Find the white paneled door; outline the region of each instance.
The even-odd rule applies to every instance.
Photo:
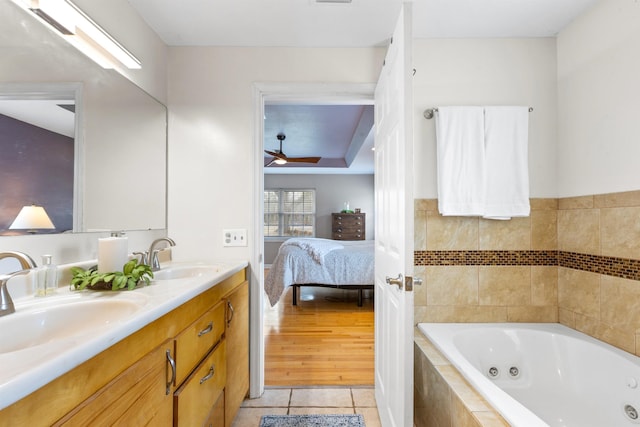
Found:
[[[411,3],[404,3],[388,50],[375,93],[376,134],[375,139],[375,177],[376,211],[375,232],[376,240],[375,263],[375,390],[378,409],[383,427],[413,427],[413,247],[413,177],[412,82]]]

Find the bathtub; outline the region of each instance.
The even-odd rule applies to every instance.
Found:
[[[640,358],[559,324],[536,324],[502,323],[482,324],[420,323],[418,328],[449,360],[478,392],[514,427],[616,427],[640,425]]]

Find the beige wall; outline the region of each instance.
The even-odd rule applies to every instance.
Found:
[[[558,243],[560,251],[591,255],[578,257],[561,262],[566,265],[572,264],[572,268],[561,265],[558,270],[558,289],[559,319],[561,323],[605,341],[632,353],[640,355],[640,337],[637,333],[640,328],[640,244],[640,191],[560,199],[558,214]]]
[[[497,221],[481,219],[476,217],[442,217],[437,211],[437,201],[421,199],[415,202],[415,224],[416,276],[424,277],[424,284],[415,291],[415,322],[556,322],[558,318],[557,299],[557,264],[552,261],[557,248],[556,219],[557,200],[553,199],[533,199],[531,216],[526,218],[515,218],[509,221]]]
[[[423,117],[423,110],[440,106],[463,105],[525,105],[535,108],[530,115],[529,154],[531,196],[536,198],[557,197],[556,155],[557,143],[556,42],[554,38],[532,39],[444,39],[414,40],[414,65],[416,72],[413,78],[414,94],[414,196],[418,199],[437,198],[435,120],[428,120]]]
[[[254,162],[256,146],[255,125],[260,122],[254,116],[255,102],[253,91],[255,83],[376,83],[386,49],[380,48],[352,49],[286,48],[170,47],[169,96],[169,233],[181,246],[176,246],[175,256],[179,259],[210,258],[221,259],[249,259],[253,253],[253,223],[254,212],[260,202],[253,199],[253,188],[259,168]],[[222,228],[247,228],[249,237],[249,247],[226,248],[222,246]]]
[[[640,2],[632,0],[602,0],[560,33],[557,39],[558,57],[558,197],[565,197],[618,192],[640,189],[640,175],[638,171],[640,128],[640,80],[638,76],[640,72]]]
[[[545,119],[543,134],[549,139],[530,137],[530,144],[552,144],[553,149],[530,148],[531,187],[532,197],[550,197],[557,202],[557,208],[541,208],[533,199],[531,218],[503,222],[464,218],[443,218],[438,215],[434,191],[435,173],[430,166],[415,185],[425,184],[416,201],[416,252],[416,274],[426,278],[425,285],[416,292],[416,321],[557,321],[636,354],[640,354],[636,331],[640,326],[640,183],[638,169],[640,126],[640,81],[637,77],[640,69],[640,25],[640,3],[630,0],[598,1],[593,8],[577,19],[551,43],[557,45],[557,69],[551,69],[552,61],[543,61],[539,67],[531,63],[531,73],[552,74],[555,82],[523,72],[519,83],[505,77],[505,88],[512,84],[520,98],[525,98],[526,88],[536,83],[554,116]],[[476,69],[468,65],[467,58],[455,60],[456,43],[435,41],[428,43],[437,46],[439,42],[454,50],[437,55],[428,64],[433,70],[454,69],[450,78],[431,75],[415,88],[424,92],[415,99],[429,100],[432,106],[442,102],[470,99],[483,88],[474,88],[473,83],[482,86],[485,58],[493,58],[491,71],[518,74],[520,61],[500,60],[498,43],[488,44],[495,48],[494,55],[476,56]],[[484,265],[458,259],[442,265],[442,251],[461,251],[483,259]],[[541,254],[556,249],[557,267],[537,265]],[[516,265],[506,265],[495,250],[516,251]],[[541,112],[538,105],[533,105],[531,137]],[[479,42],[457,41],[459,52],[465,52]],[[431,138],[427,136],[424,151],[433,152]],[[494,101],[493,95],[485,93],[483,102]],[[416,126],[425,128],[430,125],[425,121]],[[447,66],[438,62],[447,58]],[[425,53],[424,62],[431,58]]]
[[[424,277],[425,283],[415,291],[415,322],[559,322],[634,354],[640,354],[640,261],[640,191],[556,199],[533,199],[531,217],[502,222],[475,218],[443,217],[437,214],[437,200],[418,200],[415,205],[416,249],[416,275]],[[553,253],[557,253],[556,266],[552,265]],[[452,259],[449,251],[462,256]],[[512,256],[505,260],[505,251]]]

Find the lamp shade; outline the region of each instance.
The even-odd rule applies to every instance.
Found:
[[[45,210],[42,206],[31,205],[29,206],[24,206],[8,229],[24,229],[28,230],[43,229],[55,229],[55,227]]]

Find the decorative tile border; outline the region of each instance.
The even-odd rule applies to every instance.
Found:
[[[532,250],[512,251],[467,251],[414,251],[414,265],[419,266],[557,266],[622,278],[640,281],[640,260],[586,254],[571,252],[550,250],[536,251]]]
[[[640,281],[640,260],[603,256],[593,255],[571,252],[559,251],[559,266],[569,268],[611,276]]]
[[[515,251],[497,251],[493,250],[479,251],[414,251],[414,265],[424,266],[427,265],[436,266],[459,265],[480,265],[489,266],[493,265],[508,266],[558,266],[558,252],[554,250],[549,250],[537,251],[531,250]]]

